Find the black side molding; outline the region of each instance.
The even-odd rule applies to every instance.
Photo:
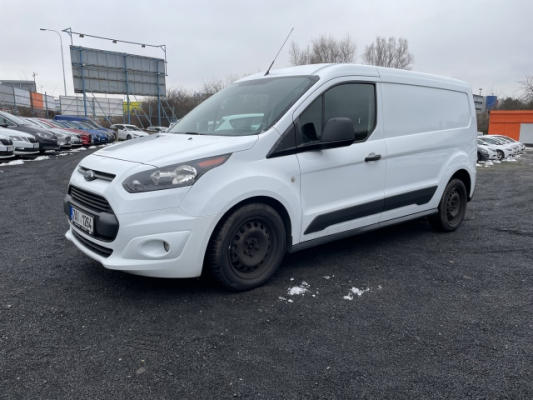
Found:
[[[390,197],[384,199],[346,208],[317,216],[313,220],[305,230],[304,235],[321,231],[332,225],[353,220],[391,210],[414,204],[420,205],[429,203],[439,186],[433,186],[431,187],[422,189]]]

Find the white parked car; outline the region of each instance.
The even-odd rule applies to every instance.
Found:
[[[13,154],[21,156],[39,154],[39,144],[33,135],[19,131],[8,129],[0,128],[0,134],[9,137],[13,143],[14,149]]]
[[[2,134],[3,129],[1,127],[2,131],[0,131],[0,159],[13,158],[14,156],[14,148],[13,143],[10,138],[6,135]]]
[[[114,130],[117,134],[117,140],[127,140],[134,139],[147,136],[150,134],[143,131],[135,125],[123,124],[113,124],[110,128]]]
[[[484,144],[489,145],[496,149],[498,156],[498,160],[502,160],[506,158],[511,157],[516,153],[516,149],[508,144],[504,143],[497,139],[485,135],[480,137],[478,135],[478,140],[483,142]]]
[[[489,161],[498,160],[498,154],[496,149],[483,143],[482,141],[478,140],[477,147],[478,147],[477,154],[477,162],[484,161]]]
[[[460,226],[475,188],[477,151],[476,118],[471,88],[461,81],[408,71],[352,64],[321,64],[289,68],[249,76],[227,87],[205,101],[179,121],[171,131],[104,148],[83,159],[73,172],[63,205],[70,225],[65,237],[79,249],[108,268],[151,277],[198,277],[204,267],[223,285],[233,290],[247,290],[263,284],[276,272],[286,254],[366,231],[425,216],[436,230],[450,232]],[[220,127],[235,116],[242,120],[244,114],[250,121]]]
[[[494,137],[502,140],[507,143],[509,143],[515,145],[519,149],[519,153],[522,154],[523,154],[526,148],[526,146],[522,143],[511,138],[507,136],[501,135],[490,135],[490,137]]]

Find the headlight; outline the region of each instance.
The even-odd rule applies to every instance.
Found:
[[[204,174],[208,171],[223,164],[231,156],[229,154],[171,165],[166,167],[153,169],[132,175],[123,182],[124,189],[130,193],[136,193],[191,186]]]
[[[51,133],[41,132],[36,132],[37,135],[43,138],[49,139],[53,139],[55,138],[54,135],[50,134]]]

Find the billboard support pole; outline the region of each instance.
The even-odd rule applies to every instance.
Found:
[[[87,102],[85,86],[84,67],[83,58],[83,54],[81,48],[80,49],[80,62],[81,66],[82,86],[83,91],[84,111],[84,116],[87,117]]]
[[[158,75],[157,79],[158,95],[158,126],[161,126],[161,97],[159,81],[160,74],[159,69],[159,64],[157,64],[157,69]],[[166,51],[165,53],[165,58],[166,56]]]
[[[124,68],[125,76],[126,90],[127,102],[127,106],[128,124],[132,123],[131,122],[130,102],[129,91],[128,77],[127,64],[127,59],[125,54],[124,57]]]

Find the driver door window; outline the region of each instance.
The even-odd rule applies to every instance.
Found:
[[[356,138],[356,141],[364,141],[370,136],[376,124],[375,86],[373,84],[361,83],[347,83],[332,87],[315,100],[300,116],[298,120],[299,131],[298,136],[298,143],[300,146],[315,142],[319,142],[321,138],[323,129],[328,119],[337,117],[348,118],[352,121]]]

